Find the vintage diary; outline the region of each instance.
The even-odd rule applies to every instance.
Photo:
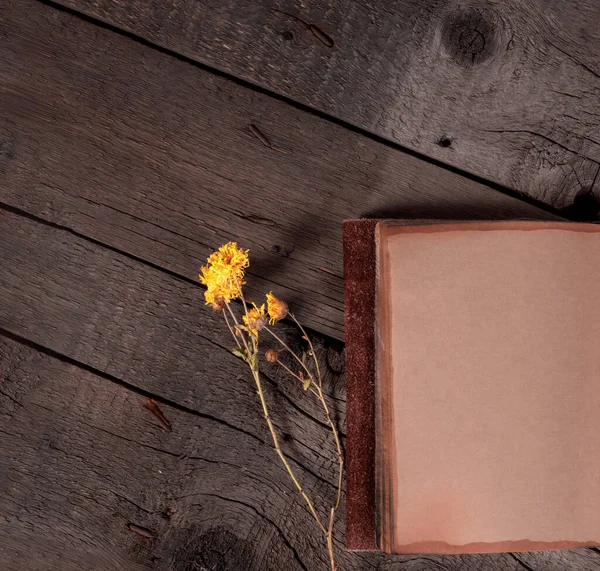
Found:
[[[379,549],[392,553],[466,553],[569,548],[600,543],[600,225],[556,222],[459,222],[358,220],[344,223],[344,250],[348,394],[347,417],[347,548],[352,549]]]

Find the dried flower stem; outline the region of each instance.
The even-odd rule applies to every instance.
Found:
[[[336,567],[333,552],[333,525],[337,510],[341,502],[341,498],[343,481],[343,469],[344,463],[341,445],[337,431],[331,419],[328,407],[319,384],[318,383],[316,391],[312,386],[308,386],[308,390],[317,397],[324,409],[327,422],[332,430],[338,451],[339,473],[337,491],[337,497],[335,507],[331,509],[329,525],[327,531],[324,531],[326,537],[332,568],[335,571]],[[304,384],[304,380],[281,361],[279,360],[276,362],[292,376]]]
[[[340,438],[322,390],[322,378],[320,368],[312,342],[303,327],[290,311],[289,317],[296,323],[309,346],[309,352],[315,364],[316,379],[301,358],[273,331],[268,327],[264,328],[278,341],[281,346],[291,354],[306,372],[312,382],[309,388],[317,398],[323,408],[327,423],[331,429],[333,434],[337,450],[339,468],[336,503],[334,508],[332,508],[329,527],[325,533],[332,566],[332,570],[336,570],[333,552],[333,525],[337,511],[340,505],[342,496],[344,460],[343,451]],[[303,383],[304,381],[301,377],[279,360],[277,361],[289,374]],[[312,384],[316,386],[316,390],[312,388]]]
[[[341,443],[337,429],[331,417],[329,409],[322,391],[320,383],[317,386],[317,390],[319,395],[319,399],[324,409],[326,420],[332,431],[337,449],[339,468],[338,480],[337,497],[334,510],[337,511],[341,502],[343,480],[344,458]],[[333,515],[335,516],[335,511]]]
[[[266,326],[267,318],[265,311],[265,304],[260,305],[252,304],[250,311],[242,290],[245,272],[249,265],[248,251],[237,247],[236,242],[229,242],[210,255],[207,266],[202,267],[199,279],[207,287],[205,297],[207,305],[211,305],[215,311],[223,310],[224,321],[236,344],[233,353],[244,361],[250,368],[274,447],[291,479],[306,503],[319,528],[325,537],[332,571],[336,571],[336,565],[333,544],[333,532],[335,517],[341,501],[344,462],[340,438],[329,409],[322,387],[322,374],[313,344],[303,327],[289,311],[287,303],[283,300],[279,299],[270,292],[266,294],[266,301],[269,323],[273,325],[288,316],[296,323],[309,347],[309,351],[314,363],[314,373],[309,368],[304,354],[301,359],[276,333]],[[321,520],[313,502],[305,491],[280,445],[276,429],[271,419],[261,380],[259,365],[259,333],[264,329],[300,364],[300,371],[296,372],[279,360],[276,349],[270,349],[265,356],[268,361],[279,363],[287,373],[302,384],[304,390],[312,392],[323,409],[327,424],[331,429],[336,444],[339,464],[339,474],[336,503],[330,510],[327,526]],[[230,302],[239,298],[243,305],[242,319],[238,320]]]
[[[298,362],[305,370],[312,380],[315,380],[316,390],[318,392],[312,391],[316,395],[324,409],[326,420],[332,431],[337,449],[339,468],[337,498],[335,508],[337,510],[341,502],[343,479],[344,456],[338,431],[331,417],[330,411],[322,391],[322,379],[318,360],[312,342],[303,327],[290,311],[289,315],[299,328],[304,338],[309,345],[310,353],[314,361],[317,375],[316,379],[309,370],[306,365],[284,341],[268,327],[264,327]],[[291,375],[302,381],[300,377],[294,373],[280,361],[278,361]]]
[[[298,327],[309,346],[310,353],[313,359],[315,365],[317,380],[316,384],[319,400],[324,410],[326,420],[332,431],[336,445],[337,451],[339,468],[337,492],[337,497],[335,506],[331,511],[329,526],[329,531],[327,535],[328,547],[331,559],[332,569],[335,569],[335,563],[333,557],[333,526],[336,514],[341,502],[343,479],[344,458],[341,443],[337,429],[331,417],[330,411],[322,390],[322,378],[319,364],[314,347],[310,338],[301,324],[291,312],[288,314]]]
[[[251,349],[248,343],[245,335],[242,331],[242,339],[248,355],[247,362],[249,365],[257,388],[257,392],[263,409],[263,413],[269,429],[275,449],[293,482],[304,499],[317,524],[323,533],[327,535],[327,530],[320,519],[312,502],[304,490],[280,446],[275,428],[271,420],[268,408],[263,391],[258,364],[258,359],[254,356],[258,354],[258,346],[255,339],[251,339]],[[235,321],[237,325],[238,323],[228,302],[227,307]],[[231,326],[230,330],[235,339],[236,336]],[[243,307],[247,308],[245,302]]]
[[[312,342],[310,338],[306,333],[303,327],[298,321],[294,315],[290,311],[288,314],[296,324],[299,328],[304,338],[307,342],[309,346],[310,352],[313,358],[315,365],[318,379],[321,384],[321,376],[319,364],[316,355]]]
[[[236,343],[237,347],[241,349],[241,345],[231,325],[230,324],[229,320],[225,311],[223,311],[223,315],[227,326],[233,337]],[[227,308],[231,311],[229,307]]]
[[[301,378],[298,374],[295,373],[280,360],[275,361],[292,376],[302,383],[303,385],[305,380]],[[319,398],[319,395],[317,391],[312,386],[309,386],[307,390],[308,390],[318,398]]]
[[[275,334],[273,330],[265,326],[265,330],[271,334],[280,344],[280,345],[294,357],[306,372],[310,379],[314,379],[312,374],[306,365],[290,347],[276,334]]]
[[[319,364],[312,342],[303,327],[293,314],[289,312],[289,315],[299,328],[308,344],[316,367],[318,381],[317,386],[317,390],[319,394],[319,398],[324,409],[326,419],[332,431],[336,443],[339,466],[338,493],[335,508],[337,510],[341,502],[343,479],[343,473],[344,459],[342,446],[336,426],[331,417],[330,411],[322,391],[322,379]],[[333,512],[331,517],[335,517],[335,512]]]
[[[252,371],[256,384],[260,400],[263,408],[264,416],[270,430],[274,446],[278,454],[295,485],[307,504],[318,525],[323,533],[327,534],[327,531],[320,519],[311,500],[303,489],[286,457],[281,449],[276,432],[271,420],[263,393],[258,369],[253,368]]]
[[[235,282],[239,290],[239,295],[242,301],[245,315],[248,316],[248,310],[246,301],[244,296],[242,293],[242,291],[239,279],[235,276]]]

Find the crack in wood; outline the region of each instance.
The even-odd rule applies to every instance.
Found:
[[[56,359],[74,366],[110,381],[124,388],[142,396],[152,398],[160,403],[186,413],[215,422],[232,430],[245,434],[258,442],[272,449],[272,445],[253,433],[219,418],[185,406],[159,395],[145,390],[87,364],[81,362],[12,332],[0,326],[0,335],[27,346]],[[324,478],[293,456],[288,457],[304,471],[314,478],[330,487],[336,487],[335,483]],[[178,457],[182,455],[132,441],[141,446],[148,447],[160,452]],[[122,439],[127,440],[126,438],[103,429],[89,425],[92,427]],[[315,451],[304,443],[307,448],[313,452]]]
[[[254,434],[219,418],[209,414],[203,413],[159,395],[133,385],[115,376],[82,362],[76,360],[70,357],[13,332],[3,327],[0,327],[0,335],[1,335],[34,349],[44,354],[88,372],[114,383],[123,388],[147,398],[152,398],[160,403],[185,413],[218,423],[230,429],[244,434],[265,445],[265,441],[258,437]]]
[[[578,152],[555,140],[550,137],[537,132],[525,129],[478,129],[483,132],[496,133],[502,134],[507,133],[527,134],[539,137],[573,154],[586,159],[595,164],[600,165],[599,161]]]
[[[182,275],[138,256],[109,245],[96,239],[81,233],[69,227],[48,220],[37,216],[14,206],[8,204],[4,202],[0,202],[0,209],[25,218],[51,228],[63,231],[92,244],[96,245],[118,254],[161,272],[163,272],[178,280],[200,288],[203,288],[197,281]]]
[[[10,395],[1,390],[0,389],[0,394],[6,397],[7,398],[16,405],[22,408],[23,408],[24,405],[20,402],[18,401]]]
[[[272,144],[268,137],[262,133],[258,126],[253,123],[249,123],[249,129],[252,134],[256,138],[266,147],[270,149],[272,148]]]
[[[119,498],[129,503],[140,510],[141,511],[145,512],[147,514],[152,514],[157,512],[155,512],[147,509],[141,506],[129,498],[120,494],[109,489],[108,491],[118,498]]]
[[[521,559],[514,553],[508,553],[509,556],[513,559],[522,567],[528,571],[537,571],[534,569]]]
[[[93,429],[104,433],[116,438],[126,441],[126,442],[164,454],[171,456],[171,457],[180,458],[181,454],[173,452],[134,440],[100,427],[99,427],[80,419],[79,422]]]
[[[313,23],[311,23],[298,16],[272,7],[271,11],[280,13],[300,23],[313,34],[313,36],[323,44],[329,48],[333,47],[335,43],[332,37],[327,33],[320,27]]]
[[[138,525],[130,522],[126,526],[133,532],[148,540],[152,540],[156,538],[156,533],[151,530],[147,528]]]
[[[577,58],[571,54],[557,46],[557,45],[550,41],[548,41],[549,45],[553,46],[557,50],[565,55],[595,77],[600,79],[600,74],[582,62]]]

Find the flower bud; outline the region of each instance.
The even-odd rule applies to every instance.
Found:
[[[261,331],[265,326],[267,323],[267,316],[265,315],[261,315],[254,320],[254,324],[253,328],[257,330],[257,331]]]
[[[268,349],[265,353],[265,357],[268,362],[277,362],[278,360],[278,351],[274,349]]]

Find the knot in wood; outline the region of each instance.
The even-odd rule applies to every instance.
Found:
[[[478,8],[460,8],[448,14],[443,20],[441,32],[443,47],[451,59],[460,66],[471,67],[480,64],[491,57],[497,51],[501,34],[501,21],[495,13],[489,10]]]

